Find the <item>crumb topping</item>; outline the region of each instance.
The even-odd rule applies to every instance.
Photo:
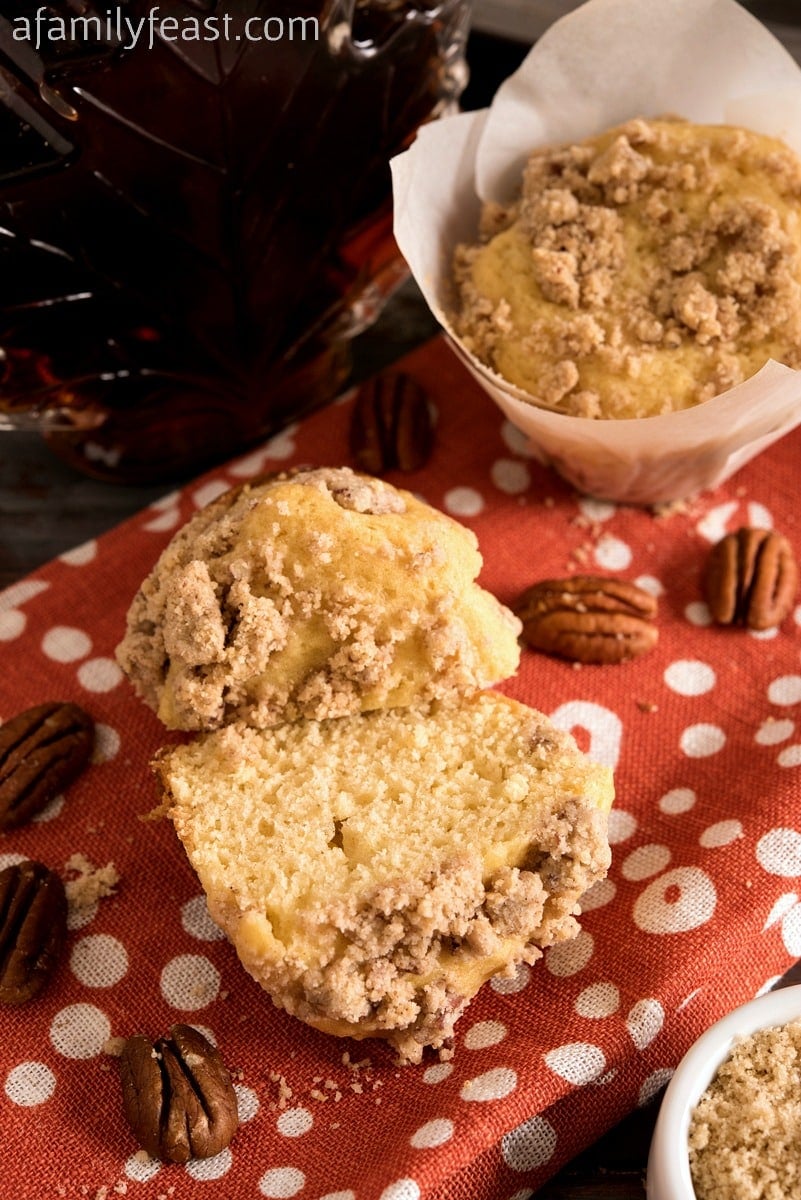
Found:
[[[482,562],[473,533],[428,505],[380,480],[359,475],[346,468],[325,468],[298,472],[232,491],[202,510],[176,535],[133,601],[117,658],[138,692],[170,729],[210,729],[238,719],[262,728],[301,718],[319,719],[474,690],[512,675],[519,661],[518,620],[475,582]]]
[[[492,204],[482,218],[479,244],[458,246],[455,256],[456,332],[476,355],[542,404],[585,417],[632,417],[657,414],[698,404],[754,374],[770,358],[801,369],[801,161],[779,141],[734,127],[694,125],[686,121],[637,119],[584,143],[534,152],[525,167],[520,200],[505,210]]]
[[[65,863],[65,891],[70,912],[76,914],[93,907],[99,900],[115,895],[121,878],[113,862],[98,867],[81,852],[75,852]]]

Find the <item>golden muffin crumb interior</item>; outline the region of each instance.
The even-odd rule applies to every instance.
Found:
[[[283,1008],[310,1024],[333,1034],[387,1037],[407,1061],[419,1060],[424,1046],[448,1047],[456,1019],[484,981],[521,961],[534,962],[543,947],[575,935],[579,896],[609,867],[606,816],[613,794],[611,772],[582,756],[572,738],[527,706],[492,691],[456,703],[388,710],[318,722],[303,721],[264,731],[232,725],[161,753],[156,765],[164,790],[166,808],[205,891],[211,915],[231,939],[245,967]]]

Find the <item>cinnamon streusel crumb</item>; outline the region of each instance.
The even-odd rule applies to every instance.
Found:
[[[117,657],[136,689],[170,729],[213,729],[233,720],[264,728],[303,718],[321,719],[474,691],[513,674],[519,662],[518,620],[475,581],[483,564],[473,532],[403,490],[344,468],[321,468],[300,471],[228,492],[196,515],[173,539],[134,599]]]
[[[454,267],[457,301],[453,325],[467,347],[492,368],[541,403],[576,416],[622,418],[655,415],[696,405],[748,378],[771,358],[801,368],[801,161],[780,141],[731,126],[701,126],[677,119],[635,120],[581,143],[533,153],[525,167],[520,200],[503,211],[493,204],[481,222],[481,242],[456,248]]]

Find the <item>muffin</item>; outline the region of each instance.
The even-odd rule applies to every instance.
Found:
[[[406,1062],[419,1061],[426,1046],[447,1052],[456,1020],[486,979],[537,959],[545,946],[575,936],[581,893],[605,874],[609,861],[605,818],[613,796],[611,772],[581,755],[572,738],[526,705],[491,691],[458,700],[319,721],[302,721],[263,731],[235,724],[161,752],[155,765],[164,792],[164,804],[206,893],[210,914],[231,940],[246,970],[267,990],[276,1005],[318,1029],[334,1035],[386,1038]]]
[[[263,728],[303,718],[321,719],[469,693],[513,675],[519,663],[518,620],[475,580],[483,564],[474,533],[408,493],[346,468],[320,468],[299,471],[233,490],[196,514],[166,548],[132,603],[117,658],[137,692],[171,730],[210,730],[235,721]]]
[[[751,377],[770,359],[801,369],[801,161],[782,141],[740,128],[694,124],[682,119],[634,120],[578,143],[532,152],[524,170],[520,199],[511,206],[484,205],[479,243],[459,245],[454,255],[454,331],[477,358],[540,404],[569,415],[596,418],[632,418],[655,416],[693,407]]]

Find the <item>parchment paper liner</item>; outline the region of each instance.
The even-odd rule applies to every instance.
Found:
[[[457,338],[449,321],[451,257],[457,242],[475,240],[482,201],[492,199],[507,203],[514,197],[526,157],[534,147],[585,138],[631,117],[675,113],[698,122],[736,124],[781,138],[801,155],[801,69],[771,33],[733,0],[591,0],[553,25],[536,44],[518,71],[502,85],[489,109],[447,118],[423,127],[411,148],[392,161],[396,240],[426,300],[448,334],[452,348],[509,419],[526,435],[532,453],[585,493],[620,502],[647,504],[680,500],[723,482],[757,453],[801,423],[801,373],[772,361],[753,377],[695,408],[640,420],[593,420],[565,415],[536,402],[476,359]]]

